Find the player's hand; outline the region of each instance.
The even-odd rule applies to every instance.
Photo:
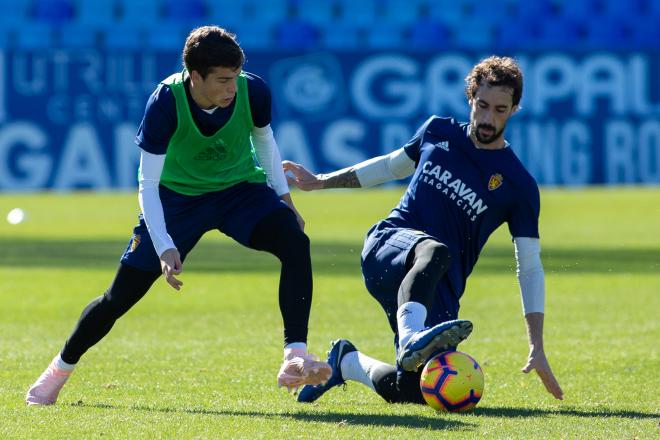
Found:
[[[563,400],[563,392],[551,369],[543,349],[536,349],[532,348],[530,351],[527,363],[522,369],[522,373],[528,373],[535,370],[548,392],[552,394],[556,399]]]
[[[319,177],[319,176],[312,173],[299,164],[289,161],[283,161],[282,165],[287,178],[288,183],[294,185],[304,191],[309,191],[323,189],[323,181]]]
[[[184,283],[174,276],[179,275],[182,271],[182,264],[178,250],[175,247],[167,250],[160,256],[161,270],[168,284],[170,284],[174,289],[179,290]]]

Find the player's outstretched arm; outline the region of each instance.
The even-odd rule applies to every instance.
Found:
[[[522,302],[526,323],[530,349],[527,362],[521,371],[528,373],[533,370],[537,372],[547,390],[557,399],[563,399],[563,392],[551,369],[543,348],[543,333],[545,290],[544,273],[540,255],[540,242],[538,238],[532,237],[514,237],[515,254],[517,266],[517,274],[521,292]]]
[[[138,197],[140,205],[154,248],[160,260],[162,272],[166,280],[174,289],[179,290],[183,283],[174,276],[182,272],[182,264],[179,253],[171,237],[167,232],[163,209],[159,194],[159,181],[165,161],[165,154],[154,154],[141,150],[140,166],[138,175],[139,187],[139,193]]]
[[[522,373],[528,373],[535,370],[548,392],[552,394],[556,399],[563,400],[563,392],[559,384],[552,371],[544,351],[543,342],[543,329],[544,313],[533,312],[525,315],[528,333],[530,350],[526,364],[522,369]]]
[[[288,183],[294,185],[304,191],[310,191],[322,189],[337,188],[360,188],[361,186],[353,167],[349,167],[329,174],[314,174],[299,164],[291,161],[282,161],[283,170],[287,173],[287,179]]]
[[[287,177],[288,182],[305,191],[334,188],[352,188],[369,187],[390,181],[404,178],[410,176],[415,170],[415,162],[407,154],[402,148],[387,155],[376,157],[349,167],[327,174],[313,174],[301,165],[287,160],[282,162],[284,171],[290,173]]]

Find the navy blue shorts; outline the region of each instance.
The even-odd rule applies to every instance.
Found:
[[[243,182],[223,190],[195,196],[182,195],[161,185],[159,191],[167,229],[183,260],[203,235],[210,230],[218,230],[245,246],[250,247],[250,239],[254,228],[259,221],[274,210],[289,207],[267,184]],[[122,263],[146,271],[161,271],[160,262],[151,240],[142,214],[139,214],[139,224],[133,229],[133,235],[121,259]]]
[[[366,287],[372,296],[380,303],[386,314],[391,327],[396,337],[397,331],[396,313],[398,308],[398,293],[399,287],[408,271],[407,264],[411,250],[421,241],[428,239],[440,240],[421,231],[411,229],[395,227],[385,221],[373,226],[367,234],[362,253],[362,271]],[[459,303],[450,286],[448,277],[444,276],[438,284],[432,308],[427,315],[426,326],[432,326],[448,320],[456,319],[458,315]]]

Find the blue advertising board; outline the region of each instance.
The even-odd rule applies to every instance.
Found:
[[[0,190],[7,191],[135,188],[139,151],[133,141],[149,94],[161,79],[182,68],[178,52],[113,52],[105,50],[49,50],[41,51],[0,51]],[[432,114],[468,120],[469,111],[464,92],[464,77],[481,55],[460,53],[412,54],[395,52],[308,53],[249,53],[245,69],[263,77],[271,87],[273,98],[273,126],[283,158],[297,161],[318,172],[334,170],[398,148],[409,139],[419,124]],[[564,52],[516,54],[526,76],[521,111],[510,120],[505,136],[540,185],[565,186],[640,184],[655,185],[660,183],[660,82],[660,54],[643,52],[570,53]]]

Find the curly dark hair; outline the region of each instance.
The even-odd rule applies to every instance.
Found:
[[[245,56],[243,51],[236,40],[236,35],[218,26],[204,26],[193,29],[187,37],[183,50],[182,57],[184,66],[189,72],[196,71],[205,79],[211,68],[216,67],[241,68],[245,61]]]
[[[499,86],[510,87],[513,91],[512,101],[514,106],[518,105],[522,97],[523,85],[523,74],[518,64],[513,58],[505,57],[491,56],[481,61],[475,65],[465,79],[466,84],[465,91],[468,100],[473,99],[479,86],[484,82],[491,86]]]

